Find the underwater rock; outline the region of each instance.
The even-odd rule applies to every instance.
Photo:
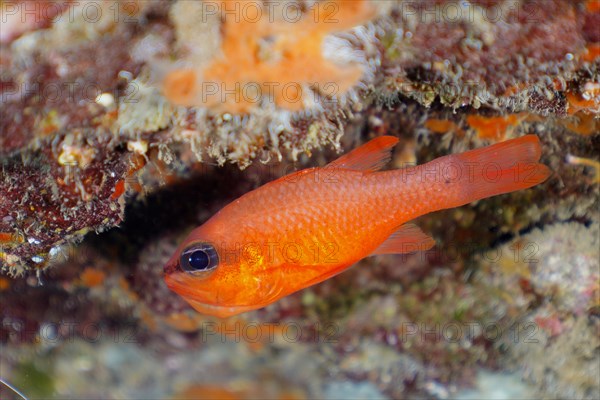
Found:
[[[42,148],[30,155],[12,156],[1,161],[0,187],[0,230],[6,237],[0,240],[0,259],[3,271],[11,275],[21,275],[27,266],[33,270],[58,263],[67,253],[69,243],[80,241],[83,235],[91,230],[99,231],[117,225],[122,221],[124,204],[115,194],[118,190],[121,178],[129,168],[128,160],[122,156],[122,152],[99,152],[95,149],[106,145],[106,138],[82,135],[56,136],[57,145]]]
[[[564,321],[567,326],[562,333],[552,338],[544,329],[530,330],[517,330],[503,341],[507,351],[505,361],[507,368],[519,368],[524,379],[536,389],[538,396],[557,398],[558,397],[596,399],[600,394],[598,354],[600,325],[596,317],[591,319],[584,316],[571,318]]]
[[[393,14],[388,29],[382,41],[385,49],[381,67],[396,74],[385,74],[386,82],[393,93],[398,91],[416,99],[424,105],[430,105],[437,96],[442,104],[455,108],[470,104],[477,108],[484,105],[505,110],[521,111],[526,110],[544,114],[565,114],[565,103],[560,93],[566,90],[570,81],[576,81],[577,70],[597,70],[597,60],[587,58],[590,35],[585,35],[583,19],[596,12],[571,3],[559,1],[504,3],[491,1],[463,2],[426,1],[422,2],[400,2],[399,11]]]
[[[535,399],[536,398],[533,388],[522,382],[521,377],[517,374],[500,373],[482,370],[478,373],[476,387],[472,389],[465,389],[455,394],[450,398],[458,400],[473,400],[484,399],[505,400],[517,398],[522,399]]]
[[[332,400],[342,398],[350,400],[369,399],[378,400],[382,400],[386,399],[375,386],[369,383],[354,383],[346,381],[342,382],[332,382],[325,387],[324,398]]]
[[[570,222],[548,225],[542,229],[535,229],[531,232],[516,238],[504,245],[491,251],[482,258],[484,265],[492,270],[496,277],[490,283],[497,286],[513,287],[516,292],[521,292],[520,296],[513,296],[513,304],[519,303],[520,299],[526,303],[550,304],[557,317],[563,315],[584,315],[589,313],[600,304],[600,265],[599,226],[596,219],[589,227],[576,222]]]
[[[533,290],[543,296],[552,296],[552,302],[559,311],[580,315],[586,313],[591,306],[600,305],[600,232],[598,223],[593,223],[588,227],[575,223],[550,225],[541,230],[537,229],[522,238],[524,243],[533,244],[530,248],[532,259],[537,265],[533,266],[529,279]]]
[[[315,26],[300,35],[307,43],[295,43],[284,24],[260,30],[250,41],[259,60],[279,62],[279,73],[304,50],[316,61],[289,71],[327,67],[327,77],[344,89],[340,97],[308,88],[322,103],[306,101],[298,109],[278,100],[263,108],[243,104],[180,102],[169,90],[186,88],[174,84],[165,90],[165,76],[191,67],[198,74],[213,65],[241,75],[241,69],[262,67],[242,51],[231,67],[221,50],[239,39],[217,10],[209,9],[205,25],[195,23],[206,2],[96,1],[103,15],[93,23],[82,16],[87,2],[76,2],[51,19],[0,33],[0,130],[0,259],[3,275],[24,275],[19,279],[0,275],[2,376],[31,396],[152,397],[205,396],[312,398],[343,393],[395,398],[468,396],[466,389],[496,382],[504,370],[516,371],[506,379],[524,394],[533,386],[536,395],[597,398],[598,299],[597,276],[600,87],[597,2],[392,1],[354,4],[358,15],[329,28]],[[194,312],[164,286],[160,271],[181,238],[232,200],[265,183],[300,168],[324,164],[375,136],[389,134],[401,139],[392,161],[393,169],[530,133],[540,136],[543,162],[555,173],[544,186],[421,217],[417,224],[436,239],[437,247],[424,254],[366,259],[344,274],[214,329],[214,321]],[[235,332],[279,323],[274,334],[254,341]],[[313,16],[311,6],[328,1],[287,2],[302,20]],[[536,263],[514,261],[514,254],[529,255],[528,243],[536,243]],[[24,3],[0,1],[2,17],[7,7]],[[252,70],[248,79],[265,78],[264,72]],[[535,329],[537,343],[524,342]],[[214,73],[210,80],[222,82],[227,78]],[[289,340],[295,328],[304,334]],[[138,362],[133,369],[124,356]]]
[[[289,2],[280,5],[297,18],[290,22],[280,9],[261,2],[251,4],[258,17],[242,23],[227,17],[227,7],[242,8],[239,2],[129,2],[120,4],[98,3],[95,18],[88,17],[89,5],[66,2],[55,8],[44,2],[30,3],[37,13],[49,19],[6,35],[0,45],[2,72],[0,123],[0,155],[3,167],[3,184],[5,202],[28,198],[27,188],[34,186],[53,195],[47,204],[32,199],[31,206],[17,205],[13,210],[1,209],[0,233],[18,239],[3,242],[3,270],[13,274],[54,264],[49,259],[64,243],[79,240],[84,232],[117,226],[122,219],[122,197],[128,193],[148,192],[190,176],[200,162],[235,163],[246,168],[254,159],[297,159],[327,145],[339,151],[343,134],[364,127],[364,117],[380,109],[382,104],[409,103],[411,97],[426,107],[435,104],[457,107],[485,105],[499,110],[571,116],[564,126],[589,134],[598,130],[598,120],[590,116],[598,113],[596,37],[589,32],[595,13],[593,7],[553,1],[507,5],[491,2],[384,2]],[[298,80],[304,96],[293,104],[276,95],[262,107],[243,101],[181,101],[182,93],[197,99],[199,87],[184,84],[191,76],[192,70],[197,83],[265,84],[267,76],[282,84]],[[526,114],[485,122],[492,125],[490,133],[479,133],[481,139],[506,137],[500,125],[520,123]],[[35,159],[41,171],[53,171],[45,181],[15,172],[22,169],[27,163]],[[54,221],[60,214],[57,204],[71,204],[74,223]],[[23,12],[24,2],[5,2],[2,11],[7,18]],[[97,194],[77,182],[102,181],[102,193]],[[239,25],[254,33],[240,48]],[[335,94],[309,84],[316,78],[321,84],[334,83]],[[456,137],[469,127],[451,117]],[[76,178],[61,186],[56,180],[71,174]],[[388,113],[382,123],[391,125],[398,114]],[[466,117],[468,121],[484,118],[476,114]],[[47,216],[35,212],[47,207]],[[413,120],[424,113],[416,109]],[[33,237],[34,243],[19,242]],[[91,202],[86,193],[98,197]]]
[[[498,360],[509,369],[518,368],[523,378],[530,383],[540,396],[590,398],[596,398],[600,392],[600,383],[597,378],[598,372],[598,323],[597,310],[600,303],[600,266],[599,227],[597,218],[587,227],[579,223],[571,222],[549,225],[542,229],[536,229],[488,253],[482,260],[481,265],[484,272],[477,278],[483,283],[504,291],[501,295],[504,299],[504,312],[512,322],[505,328],[495,344],[502,353]]]

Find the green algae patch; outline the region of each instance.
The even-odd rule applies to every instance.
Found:
[[[23,362],[16,367],[14,381],[14,385],[29,398],[44,398],[53,397],[55,394],[55,387],[53,379],[50,373],[40,368],[32,361],[28,362]]]

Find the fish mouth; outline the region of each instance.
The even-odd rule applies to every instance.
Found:
[[[202,314],[215,316],[221,318],[225,318],[243,313],[249,311],[264,307],[264,305],[242,306],[225,306],[203,303],[194,299],[184,297],[185,300],[197,311]]]
[[[218,295],[215,301],[213,294],[209,291],[193,287],[185,280],[190,278],[177,269],[179,264],[175,263],[166,265],[164,279],[168,288],[180,296],[199,313],[224,318],[261,307],[263,305],[254,306],[227,304],[220,304]],[[175,270],[172,269],[175,264]]]

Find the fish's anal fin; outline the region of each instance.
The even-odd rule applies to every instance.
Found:
[[[329,164],[326,167],[372,172],[379,170],[391,160],[391,150],[398,142],[398,138],[391,136],[382,136],[371,140],[358,148],[340,157]]]
[[[401,226],[380,245],[371,255],[394,254],[401,254],[427,250],[431,248],[435,245],[435,240],[431,237],[427,235],[416,225],[408,223]]]

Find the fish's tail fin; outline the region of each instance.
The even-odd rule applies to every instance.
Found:
[[[466,185],[464,204],[489,197],[532,187],[544,181],[550,176],[551,172],[548,167],[538,162],[541,155],[541,147],[538,137],[534,135],[527,135],[522,137],[505,141],[497,144],[453,155],[465,165],[468,172],[468,181]]]

